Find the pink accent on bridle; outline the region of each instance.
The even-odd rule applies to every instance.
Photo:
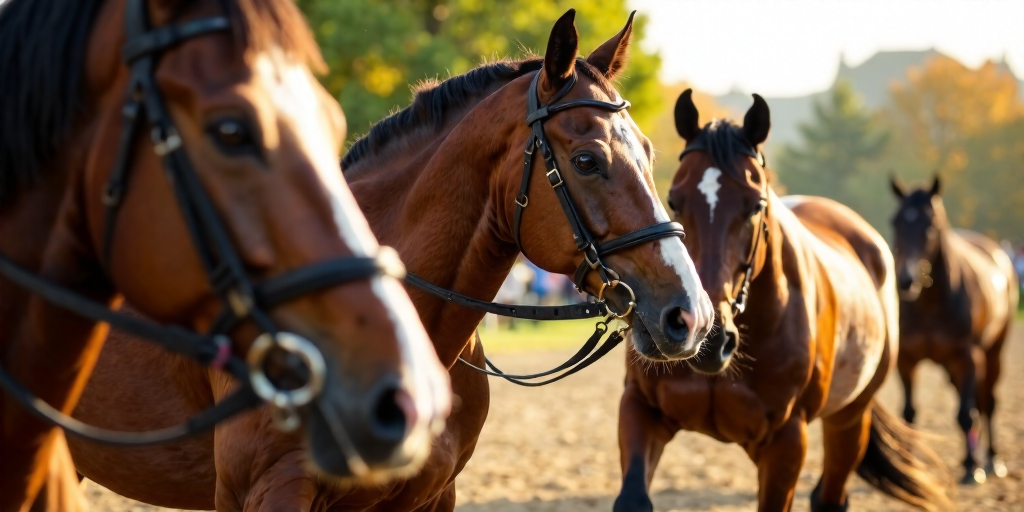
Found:
[[[228,343],[218,343],[218,351],[216,357],[210,362],[210,367],[216,370],[222,370],[225,364],[227,363],[231,356],[231,345]]]

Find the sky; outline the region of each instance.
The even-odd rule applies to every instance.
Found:
[[[878,51],[936,49],[974,68],[988,59],[1006,59],[1018,78],[1024,78],[1024,0],[632,0],[627,0],[631,7],[647,15],[649,20],[644,48],[660,50],[663,62],[662,79],[667,82],[686,81],[705,93],[720,94],[735,88],[768,96],[798,96],[827,89],[834,79],[842,55],[851,67],[861,63]]]

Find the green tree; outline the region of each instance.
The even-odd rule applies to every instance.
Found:
[[[542,55],[553,22],[570,7],[577,7],[576,25],[580,33],[582,54],[591,51],[621,29],[628,16],[626,0],[558,0],[547,2],[523,0],[298,0],[298,4],[306,15],[331,71],[321,79],[327,89],[339,99],[348,119],[350,141],[367,131],[371,125],[393,111],[405,106],[412,99],[409,86],[428,78],[444,78],[467,71],[489,59],[524,56],[530,51]],[[635,21],[631,61],[624,78],[620,79],[619,90],[633,105],[631,113],[643,129],[662,107],[661,89],[657,77],[661,57],[640,47],[647,19],[639,15]]]
[[[812,120],[799,126],[800,142],[782,148],[773,167],[790,193],[829,197],[847,205],[857,211],[876,227],[881,227],[886,221],[891,201],[887,193],[886,169],[880,165],[879,159],[885,153],[891,134],[865,109],[848,83],[840,81],[828,92],[826,97],[815,102]]]

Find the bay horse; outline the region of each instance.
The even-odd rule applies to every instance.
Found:
[[[11,0],[0,6],[0,133],[0,363],[6,392],[0,396],[0,511],[82,510],[83,500],[63,432],[20,404],[57,419],[74,408],[99,355],[109,321],[196,358],[194,365],[208,371],[214,397],[230,394],[255,405],[268,400],[273,423],[291,431],[315,474],[345,473],[344,463],[358,459],[364,446],[375,446],[370,425],[381,421],[379,410],[401,431],[402,456],[380,462],[364,455],[367,472],[401,470],[425,454],[449,409],[450,383],[398,278],[404,274],[398,259],[379,246],[336,167],[346,127],[339,107],[311,74],[325,65],[301,14],[291,0]],[[125,299],[152,321],[112,312]],[[134,416],[160,404],[144,403],[120,414]]]
[[[905,189],[895,177],[890,184],[900,203],[893,218],[895,259],[900,300],[900,350],[897,365],[905,394],[904,419],[912,424],[917,413],[913,404],[913,379],[917,365],[921,360],[930,359],[945,369],[960,399],[957,421],[965,436],[966,452],[961,483],[984,483],[988,475],[1004,477],[1007,469],[996,453],[993,416],[996,406],[994,391],[1001,372],[1000,354],[1013,322],[1019,300],[1019,288],[1016,274],[1009,258],[996,242],[976,232],[952,228],[940,194],[941,183],[937,175],[930,188]],[[985,421],[989,450],[984,467],[978,462],[980,419]]]
[[[672,224],[653,189],[651,144],[632,121],[611,81],[624,70],[633,20],[585,59],[580,59],[572,9],[554,24],[544,58],[494,62],[442,82],[420,85],[410,106],[377,124],[352,147],[342,162],[343,171],[376,236],[397,249],[411,272],[423,280],[481,300],[494,297],[522,248],[532,261],[547,271],[573,275],[585,260],[575,236],[590,236],[603,246],[629,233],[651,234],[650,228]],[[453,412],[422,471],[404,478],[360,489],[342,481],[318,478],[305,472],[298,444],[267,427],[267,420],[229,423],[219,428],[213,440],[186,454],[132,452],[124,455],[129,472],[113,467],[113,455],[76,448],[75,460],[85,475],[128,497],[161,505],[161,496],[191,496],[195,507],[221,510],[452,511],[455,505],[455,479],[471,457],[490,405],[487,378],[463,362],[483,367],[485,355],[473,332],[484,315],[411,287],[410,293],[443,364],[449,369],[455,398]],[[693,356],[710,325],[711,309],[686,250],[674,229],[668,236],[646,238],[624,250],[598,258],[635,292],[628,341],[636,353],[656,361]],[[93,380],[80,409],[90,408],[93,422],[102,414],[117,416],[109,403],[124,400],[162,404],[164,418],[184,417],[209,404],[209,382],[185,374],[167,375],[168,358],[144,345],[137,350],[154,353],[133,366],[109,365],[110,379]],[[613,287],[608,307],[623,313],[630,308],[625,288]],[[597,270],[586,273],[582,287],[599,296],[604,285]],[[125,344],[109,344],[102,359],[129,357]],[[523,122],[527,114],[543,111],[551,117],[540,127]],[[543,149],[528,143],[524,167],[524,144],[542,131]],[[548,172],[537,172],[523,175],[534,162],[544,162]],[[143,381],[135,376],[165,374],[164,382]],[[565,221],[567,203],[578,216],[579,224]],[[125,379],[143,386],[118,386]]]
[[[648,489],[666,444],[678,430],[694,431],[741,446],[757,466],[759,511],[789,511],[807,448],[807,426],[815,417],[823,421],[825,470],[811,496],[811,511],[847,511],[846,481],[854,469],[872,485],[909,503],[932,510],[949,506],[941,481],[927,473],[925,464],[939,459],[898,419],[886,412],[874,398],[897,357],[897,297],[892,256],[883,238],[852,210],[830,200],[816,197],[777,197],[760,148],[770,132],[770,113],[767,103],[757,94],[740,127],[729,120],[713,120],[701,129],[690,89],[681,94],[675,106],[675,126],[686,143],[669,195],[670,205],[688,233],[685,245],[694,258],[700,277],[716,308],[715,328],[698,355],[684,363],[652,366],[628,354],[626,385],[620,404],[619,438],[623,485],[613,507],[616,512],[653,511]]]

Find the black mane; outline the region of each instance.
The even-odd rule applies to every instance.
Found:
[[[66,138],[73,122],[82,106],[81,89],[84,56],[91,27],[102,0],[9,0],[0,7],[0,97],[0,203],[9,200],[19,188],[35,179],[39,167],[49,161]]]
[[[745,137],[741,126],[728,119],[714,120],[704,126],[694,140],[688,143],[688,147],[699,145],[711,158],[717,168],[737,179],[745,179],[740,172],[740,168],[736,165],[737,159],[758,153],[756,148],[751,148],[750,144]]]
[[[366,156],[381,150],[393,140],[402,136],[419,127],[430,126],[436,131],[442,128],[450,113],[459,111],[469,104],[479,100],[478,96],[500,81],[509,82],[530,72],[539,71],[543,65],[543,58],[530,58],[523,60],[514,61],[504,60],[482,65],[470,71],[439,83],[427,82],[416,88],[413,102],[407,107],[389,116],[372,126],[369,132],[354,143],[344,157],[341,163],[343,169],[350,167]],[[610,94],[612,89],[606,78],[584,60],[580,59],[576,64],[577,72],[597,82]]]

